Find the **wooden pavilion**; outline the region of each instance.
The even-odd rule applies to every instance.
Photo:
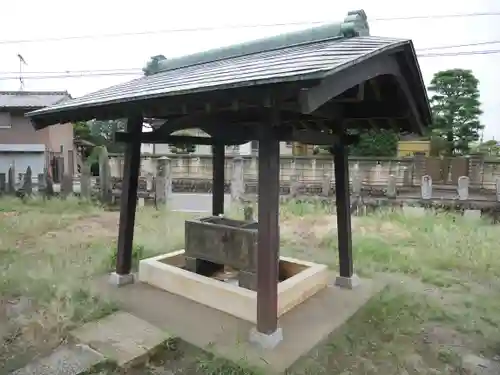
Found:
[[[277,292],[279,245],[279,141],[331,146],[334,154],[339,260],[338,286],[353,287],[355,283],[352,253],[348,159],[346,147],[358,139],[349,133],[351,129],[388,128],[420,134],[432,121],[426,92],[412,42],[407,40],[369,36],[369,27],[363,10],[350,12],[343,22],[173,59],[155,56],[145,69],[146,76],[27,114],[36,129],[41,129],[56,123],[124,118],[128,119],[126,132],[117,135],[117,140],[126,143],[123,188],[122,192],[115,283],[120,284],[131,281],[131,263],[141,143],[180,143],[209,144],[213,146],[213,215],[222,214],[224,209],[224,170],[225,146],[241,144],[254,140],[258,141],[259,170],[257,292],[257,331],[264,336],[270,336],[279,331],[277,317]],[[187,128],[199,128],[209,134],[210,138],[171,135],[176,131]],[[151,132],[142,133],[144,119],[163,120],[162,125]]]

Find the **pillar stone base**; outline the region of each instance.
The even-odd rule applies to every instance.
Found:
[[[117,274],[116,272],[112,272],[109,278],[109,282],[110,284],[118,287],[134,283],[134,274],[131,273],[127,274]]]
[[[355,274],[354,274],[350,277],[337,276],[335,283],[336,286],[347,289],[353,289],[360,285],[360,281],[359,277]]]
[[[257,345],[263,349],[274,349],[283,339],[283,333],[282,328],[277,328],[277,330],[270,334],[265,334],[257,331],[256,327],[253,327],[250,332],[249,341],[254,344]]]

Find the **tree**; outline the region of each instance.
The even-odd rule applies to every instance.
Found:
[[[360,135],[359,143],[350,146],[349,149],[350,154],[354,156],[392,156],[396,155],[397,151],[399,137],[398,134],[391,130],[385,130],[372,130],[365,132],[361,132]]]
[[[441,71],[435,74],[428,89],[432,95],[431,98],[431,104],[434,120],[432,127],[433,133],[436,134],[446,140],[448,146],[447,155],[461,154],[463,155],[468,153],[470,148],[470,143],[479,140],[480,132],[484,127],[480,122],[479,117],[481,114],[478,86],[479,82],[473,74],[471,70],[457,69],[450,69],[452,70]]]

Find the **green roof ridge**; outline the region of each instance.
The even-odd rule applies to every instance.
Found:
[[[281,34],[275,36],[234,45],[210,50],[176,58],[168,59],[163,55],[153,56],[146,66],[143,70],[145,75],[150,75],[176,69],[195,65],[253,54],[261,52],[276,50],[289,47],[332,39],[338,39],[359,36],[369,35],[369,27],[364,9],[363,10],[350,11],[343,22],[327,24],[303,30]]]

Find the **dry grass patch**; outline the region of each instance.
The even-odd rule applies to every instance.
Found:
[[[466,353],[479,353],[489,358],[500,353],[499,329],[500,293],[500,258],[496,254],[500,236],[499,228],[480,221],[472,222],[453,215],[429,213],[420,218],[406,217],[398,212],[380,212],[369,216],[353,218],[353,248],[356,269],[359,274],[386,278],[391,287],[358,313],[347,325],[290,370],[289,375],[324,374],[453,374],[460,373],[460,357]],[[46,202],[36,201],[25,204],[8,200],[0,214],[0,296],[0,327],[7,327],[0,335],[5,340],[0,355],[0,362],[6,363],[9,357],[22,351],[39,350],[57,345],[69,328],[108,313],[116,307],[112,303],[98,298],[87,281],[96,274],[107,272],[113,267],[116,248],[118,213],[105,212],[100,208],[71,200]],[[336,218],[330,207],[317,204],[296,204],[292,202],[283,206],[281,212],[282,250],[284,254],[337,267],[337,247]],[[141,258],[184,248],[184,220],[194,215],[160,211],[145,207],[137,211],[134,247],[135,264]],[[190,350],[177,359],[169,356],[136,373],[167,374],[174,361],[191,374],[255,374],[250,370],[221,361],[196,351]],[[232,216],[241,216],[241,212],[231,212]]]
[[[59,344],[69,329],[86,321],[96,319],[113,311],[117,306],[99,297],[88,280],[97,274],[107,272],[114,266],[119,212],[107,212],[99,207],[71,199],[64,201],[55,200],[49,201],[34,200],[23,203],[18,200],[6,199],[0,221],[0,339],[4,340],[0,351],[0,363],[15,362],[11,365],[16,367],[20,352],[34,353],[47,350]],[[134,252],[137,258],[148,256],[182,247],[184,216],[145,207],[137,212]]]

